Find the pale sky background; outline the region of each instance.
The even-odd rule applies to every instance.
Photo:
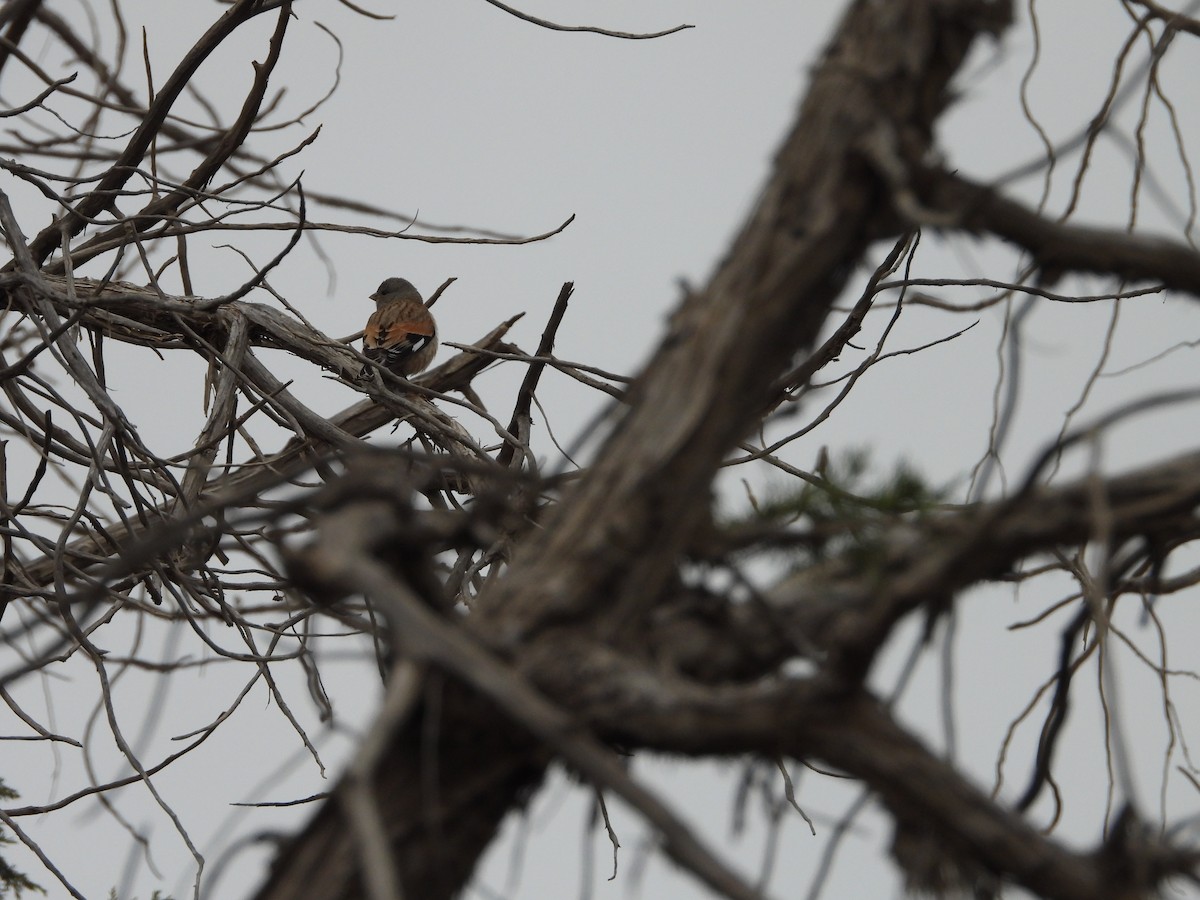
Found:
[[[576,292],[555,349],[561,357],[632,374],[651,351],[685,280],[703,284],[754,200],[842,2],[541,2],[520,8],[562,23],[651,32],[687,22],[696,28],[655,41],[548,32],[477,1],[373,3],[395,20],[370,23],[336,3],[299,2],[275,85],[288,87],[280,118],[297,114],[332,85],[338,49],[316,21],[339,35],[345,53],[337,95],[298,125],[255,139],[262,154],[281,152],[321,124],[320,140],[282,169],[310,189],[367,200],[432,223],[533,235],[578,217],[554,240],[523,247],[454,246],[333,234],[300,245],[270,282],[331,337],[356,332],[372,307],[366,296],[388,275],[406,276],[428,295],[449,275],[459,278],[436,307],[443,340],[471,342],[518,310],[528,313],[510,337],[532,352],[562,281],[575,281]],[[906,310],[887,349],[913,347],[979,323],[952,343],[888,361],[867,374],[830,420],[790,449],[788,460],[810,467],[820,451],[868,447],[880,475],[905,459],[958,500],[988,441],[1003,319],[1000,307],[971,316]],[[266,829],[296,829],[296,812],[238,810],[229,803],[286,800],[329,789],[377,690],[372,666],[331,640],[323,675],[338,712],[336,733],[319,725],[297,669],[277,668],[294,710],[318,741],[330,778],[324,781],[261,685],[201,749],[155,781],[213,868],[230,846]],[[489,854],[470,897],[700,899],[709,893],[658,855],[640,858],[645,828],[618,802],[609,807],[623,846],[615,882],[607,838],[587,823],[588,793],[558,775]],[[1054,668],[1062,615],[1038,630],[1006,631],[1072,590],[1061,582],[1033,590],[981,589],[959,606],[955,685],[957,756],[979,782],[990,787],[1003,731]],[[195,866],[180,836],[142,787],[114,793],[121,815],[150,838],[151,870],[111,815],[88,802],[22,823],[87,896],[190,896]],[[1114,306],[1039,303],[1027,320],[1021,405],[1003,460],[1010,480],[1056,435],[1100,361]],[[1034,43],[1027,8],[1000,44],[982,44],[957,83],[961,99],[940,125],[939,145],[951,164],[980,181],[996,177],[1040,154],[1041,142],[1021,113],[1016,86],[1029,64]],[[1043,60],[1028,81],[1029,106],[1053,141],[1075,134],[1097,111],[1129,22],[1117,2],[1061,0],[1037,5]],[[1122,304],[1109,359],[1074,424],[1148,392],[1195,384],[1195,300],[1150,296]],[[222,660],[165,680],[130,671],[115,690],[127,735],[155,762],[228,706],[250,675]],[[137,422],[148,444],[164,454],[186,448],[199,426],[203,368],[198,358],[120,352],[109,343],[108,363],[117,401],[145,413]],[[741,836],[731,832],[740,761],[695,766],[638,759],[633,771],[663,792],[738,869],[756,874],[764,851],[765,814],[755,794]],[[1134,797],[1149,818],[1165,803],[1170,821],[1200,812],[1197,794],[1163,764],[1167,741],[1160,691],[1144,666],[1117,650],[1115,715],[1129,744]],[[1082,678],[1056,768],[1067,806],[1057,835],[1082,847],[1097,841],[1105,761],[1093,665]],[[803,897],[837,818],[859,791],[797,770],[799,802],[818,824],[815,838],[795,813],[785,813],[770,896]],[[138,85],[140,28],[144,26],[158,84],[221,8],[212,2],[124,2],[133,58],[125,76]],[[106,729],[94,716],[95,675],[78,659],[18,685],[14,693],[38,717],[76,738]],[[1140,416],[1099,441],[1104,466],[1112,472],[1198,445],[1195,406]],[[28,804],[49,802],[87,784],[77,750],[8,741],[0,752],[0,773]],[[844,842],[823,897],[898,896],[882,819],[866,814]],[[1187,187],[1161,104],[1146,128],[1147,157],[1176,210],[1142,196],[1137,225],[1180,237]],[[1127,151],[1102,139],[1089,172],[1077,222],[1127,225],[1133,166]],[[914,275],[1012,277],[1017,257],[991,244],[925,234]],[[264,15],[202,69],[198,82],[232,119],[275,19]],[[1177,110],[1192,164],[1200,141],[1200,99],[1190,38],[1179,36],[1160,78]],[[539,395],[562,442],[595,414],[598,396],[549,371]],[[942,745],[940,675],[935,652],[924,660],[902,703],[902,716]],[[304,401],[327,413],[352,404],[359,395],[279,353],[265,353]],[[235,253],[190,246],[197,292],[216,297],[249,275]],[[253,891],[268,853],[243,849],[206,896],[237,899]],[[1040,718],[1017,731],[1001,795],[1011,799],[1023,788]],[[476,384],[496,415],[506,420],[522,368],[508,364]],[[1163,599],[1158,608],[1175,637],[1196,633],[1200,618],[1183,595]],[[195,637],[151,630],[138,638],[167,658],[201,653]],[[724,477],[726,509],[744,510],[743,477],[762,491],[768,473],[740,466]],[[42,226],[48,212],[2,174],[28,233]],[[1179,678],[1171,693],[1186,732],[1200,711],[1196,684]],[[875,679],[885,693],[916,635],[903,628]],[[1060,209],[1079,161],[1071,154],[1055,173],[1049,208]],[[51,877],[19,849],[4,853],[57,896]],[[254,245],[223,235],[266,260],[287,239],[278,233]],[[1177,639],[1171,664],[1198,669],[1193,641]],[[1130,613],[1119,621],[1152,654],[1155,637]],[[1036,177],[1009,186],[1010,193],[1036,203],[1042,182]],[[154,734],[140,735],[138,725],[153,703],[166,710]],[[798,428],[833,395],[825,390],[785,425]],[[123,771],[114,753],[97,752],[97,779]],[[989,293],[963,287],[937,296],[965,304]],[[869,347],[889,313],[875,313],[858,341]],[[4,103],[24,102],[17,77],[6,70]],[[38,61],[56,76],[72,69],[50,49]],[[26,733],[12,714],[0,710],[0,736]],[[1084,470],[1087,448],[1064,460],[1064,472]],[[312,219],[351,221],[345,213],[313,208]],[[1132,136],[1140,99],[1119,120]],[[56,1],[53,8],[78,18],[83,4]],[[555,450],[540,430],[534,445],[550,459]],[[842,374],[859,360],[848,357],[823,375]],[[1112,289],[1094,278],[1079,293]],[[0,649],[0,671],[12,665],[12,652]],[[1143,40],[1127,70],[1147,58]],[[1161,361],[1126,372],[1175,346]]]

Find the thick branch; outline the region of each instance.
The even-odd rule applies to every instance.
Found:
[[[617,743],[689,755],[753,754],[769,758],[781,755],[824,763],[863,781],[877,793],[902,830],[933,836],[945,858],[961,861],[964,869],[1019,884],[1039,896],[1064,900],[1114,900],[1149,895],[1163,878],[1191,870],[1196,864],[1195,854],[1175,851],[1163,843],[1144,846],[1137,851],[1156,863],[1145,867],[1109,846],[1090,854],[1072,852],[1038,832],[1033,826],[992,799],[903,728],[878,702],[865,693],[844,691],[821,678],[809,680],[769,679],[741,686],[703,686],[666,676],[604,645],[584,642],[569,643],[556,633],[526,649],[520,664],[547,694]]]
[[[630,391],[630,407],[582,482],[516,557],[510,576],[485,598],[483,609],[514,641],[549,622],[602,612],[610,631],[636,633],[645,612],[672,575],[680,550],[708,517],[710,483],[722,458],[752,429],[772,400],[772,385],[814,340],[835,298],[871,240],[896,229],[896,219],[882,185],[859,150],[881,128],[893,129],[903,144],[928,149],[933,122],[946,100],[946,86],[976,37],[1007,22],[1007,3],[905,1],[886,4],[853,3],[816,74],[795,126],[775,159],[775,170],[749,220],[706,289],[685,299],[652,361]]]
[[[1200,297],[1200,252],[1180,242],[1118,230],[1079,226],[1056,221],[1005,197],[997,191],[950,173],[929,172],[924,201],[932,208],[944,213],[957,224],[971,231],[990,232],[1028,251],[1048,283],[1069,271],[1110,275],[1133,281],[1150,281]]]
[[[830,664],[861,677],[898,619],[927,604],[939,606],[970,585],[1008,573],[1022,558],[1059,547],[1084,544],[1094,535],[1099,502],[1113,542],[1139,536],[1196,534],[1200,527],[1195,511],[1200,502],[1200,454],[1188,454],[1162,464],[1105,481],[1087,478],[1063,488],[1040,488],[1017,500],[1006,500],[933,517],[925,525],[904,526],[883,542],[875,565],[847,580],[835,571],[826,585],[819,569],[796,578],[796,628],[831,654]],[[836,603],[805,604],[803,597],[836,598]]]
[[[473,614],[481,631],[517,654],[547,625],[568,620],[599,636],[637,636],[649,610],[675,572],[684,546],[709,517],[709,486],[722,459],[751,430],[775,398],[774,385],[816,337],[834,301],[870,242],[900,228],[885,188],[860,151],[867,138],[884,126],[917,155],[928,149],[934,121],[947,100],[947,86],[977,36],[1007,23],[1007,2],[902,0],[883,5],[862,0],[852,6],[819,69],[796,124],[776,159],[775,170],[753,214],[708,287],[684,301],[649,366],[632,387],[628,406],[595,463],[519,550],[507,575],[482,595]],[[315,859],[331,852],[347,855],[348,835],[337,836],[319,823],[305,832],[289,852],[289,859]],[[423,770],[420,758],[397,754],[384,767],[388,777],[419,784]],[[492,723],[455,720],[456,740],[484,743]],[[475,762],[465,758],[437,768],[448,783],[470,778]],[[458,864],[469,869],[474,858],[462,857]]]

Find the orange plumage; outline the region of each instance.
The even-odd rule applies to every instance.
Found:
[[[417,289],[405,279],[393,277],[385,280],[371,297],[377,305],[367,323],[364,334],[364,356],[399,375],[408,376],[418,373],[429,365],[436,351],[438,342],[435,322]]]

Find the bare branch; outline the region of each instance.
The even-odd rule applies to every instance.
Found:
[[[990,232],[1027,250],[1040,270],[1044,282],[1052,283],[1067,272],[1101,273],[1131,280],[1147,280],[1200,297],[1200,252],[1184,244],[1163,238],[1151,237],[1121,231],[1073,225],[1052,221],[986,187],[948,173],[933,173],[925,197],[927,204],[952,216],[959,226],[975,232]]]
[[[492,5],[520,19],[550,30],[565,32],[589,32],[611,37],[636,40],[643,39],[653,39],[695,27],[687,24],[677,26],[668,30],[652,33],[635,33],[612,31],[592,26],[565,26],[532,16],[496,0],[484,0]]]

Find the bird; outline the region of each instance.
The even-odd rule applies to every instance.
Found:
[[[407,377],[425,369],[432,360],[438,345],[436,325],[419,292],[407,279],[391,277],[384,280],[370,298],[376,302],[376,309],[368,319],[363,338],[364,354],[367,359],[379,364],[396,374]],[[365,367],[361,377],[367,376],[369,370]]]

